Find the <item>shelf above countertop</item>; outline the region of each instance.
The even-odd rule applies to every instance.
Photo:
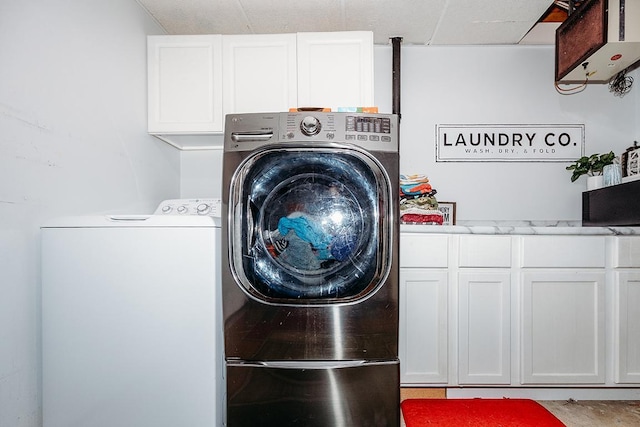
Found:
[[[580,221],[480,221],[476,222],[470,222],[458,225],[436,225],[400,224],[400,233],[453,234],[509,235],[629,235],[640,235],[640,227],[608,226],[594,226],[583,227]]]
[[[152,134],[151,135],[168,144],[182,151],[203,150],[222,150],[223,148],[224,135],[211,133],[207,134]]]

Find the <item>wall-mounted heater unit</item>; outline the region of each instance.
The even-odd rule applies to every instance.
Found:
[[[556,62],[555,78],[558,83],[608,82],[614,75],[640,60],[640,0],[586,0],[556,30]]]

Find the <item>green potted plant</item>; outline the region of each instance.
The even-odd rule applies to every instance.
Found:
[[[600,177],[600,181],[602,178],[603,170],[606,165],[614,164],[615,155],[613,151],[605,154],[593,154],[589,156],[584,156],[578,159],[572,164],[566,167],[566,170],[572,171],[571,182],[575,182],[580,176],[585,175],[588,177],[587,188],[590,189],[598,188],[602,186],[602,184],[594,184],[589,182],[589,177]]]

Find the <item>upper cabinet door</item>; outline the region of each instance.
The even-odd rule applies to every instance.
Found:
[[[362,32],[302,33],[297,33],[298,73],[298,107],[331,107],[334,111],[338,107],[355,107],[374,106],[373,71],[373,32],[362,31]]]
[[[222,35],[195,35],[191,36],[148,36],[148,132],[153,133],[177,133],[190,134],[218,132],[223,131],[222,92]]]
[[[223,94],[225,114],[234,113],[287,111],[291,107],[297,107],[296,62],[296,34],[275,34],[273,35],[239,35],[223,37],[223,79],[224,83]]]

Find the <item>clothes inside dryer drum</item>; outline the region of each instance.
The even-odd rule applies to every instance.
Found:
[[[233,245],[241,246],[241,256],[232,258],[242,264],[235,266],[247,289],[267,300],[286,299],[319,302],[339,299],[350,300],[361,297],[374,290],[388,268],[388,262],[382,255],[385,246],[384,217],[389,195],[385,176],[377,164],[362,153],[345,151],[329,152],[276,150],[260,153],[252,160],[245,163],[237,176],[243,180],[231,186],[238,187],[232,193],[244,207],[241,222],[242,233],[233,239]]]

